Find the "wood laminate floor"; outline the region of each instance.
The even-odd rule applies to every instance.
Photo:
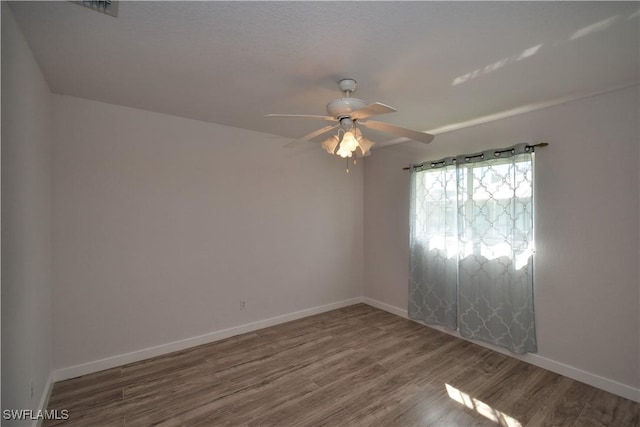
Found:
[[[638,426],[640,422],[640,404],[622,398],[363,304],[359,304],[209,344],[61,382],[54,385],[48,409],[68,409],[70,417],[67,421],[44,422],[45,426],[249,426],[494,426]]]

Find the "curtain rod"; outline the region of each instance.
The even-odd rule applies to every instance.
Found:
[[[533,144],[531,145],[527,145],[527,147],[538,148],[540,148],[545,147],[549,145],[549,143],[542,142],[542,143]],[[425,162],[413,165],[412,165],[405,167],[402,168],[402,170],[410,170],[411,168],[420,167],[424,165],[426,163],[430,163],[428,162]]]

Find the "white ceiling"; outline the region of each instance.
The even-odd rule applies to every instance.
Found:
[[[264,118],[265,113],[325,114],[325,104],[341,95],[336,82],[345,76],[356,79],[360,86],[354,95],[367,101],[379,101],[396,107],[399,112],[379,117],[380,121],[427,131],[516,108],[566,97],[575,97],[639,81],[639,2],[393,2],[120,2],[117,19],[65,2],[15,2],[10,5],[53,92],[170,114],[295,138],[326,124],[314,121]]]

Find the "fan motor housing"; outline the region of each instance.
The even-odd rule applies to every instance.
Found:
[[[364,101],[356,98],[341,98],[331,101],[327,106],[327,111],[330,116],[338,118],[343,117],[348,117],[354,111],[364,107],[368,104]]]

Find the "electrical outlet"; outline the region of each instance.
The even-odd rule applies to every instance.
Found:
[[[246,300],[240,300],[240,310],[246,310]]]

